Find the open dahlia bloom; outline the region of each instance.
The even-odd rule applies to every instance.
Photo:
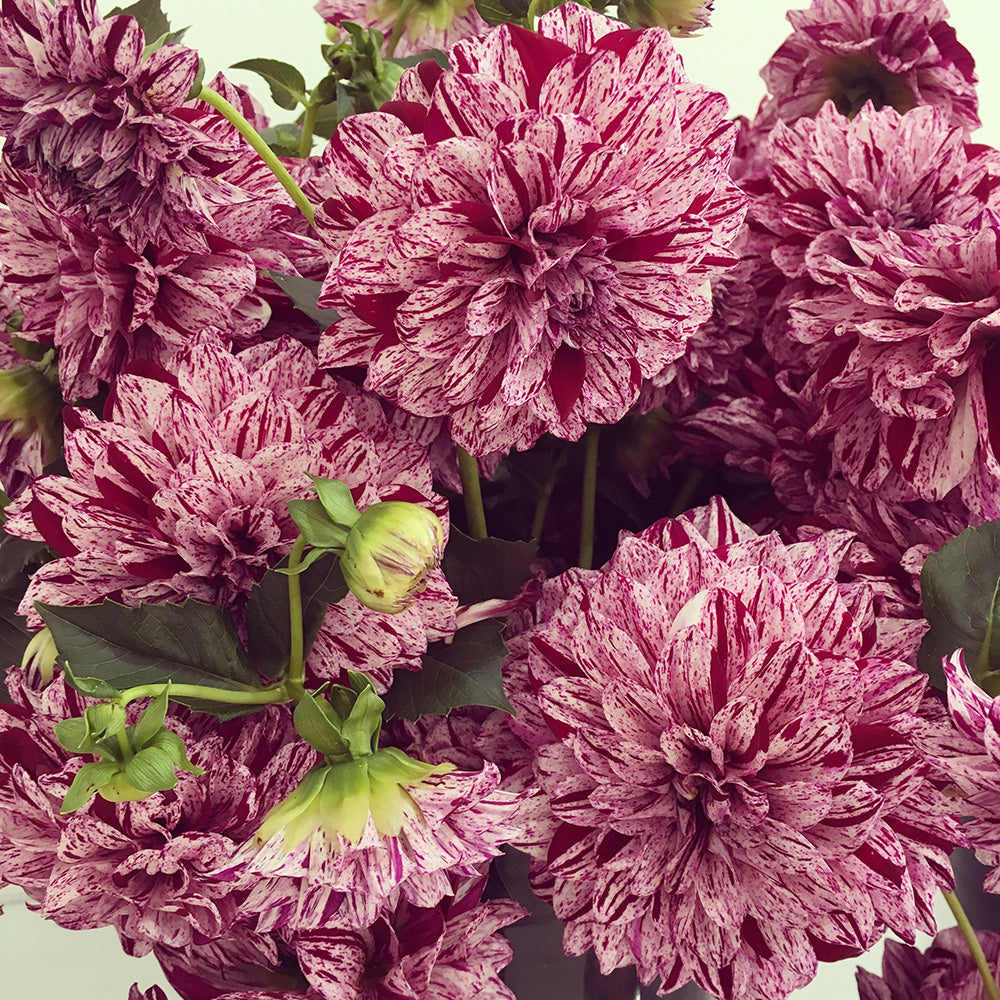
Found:
[[[546,431],[566,439],[578,439],[588,422],[614,423],[636,403],[643,383],[683,354],[686,341],[711,312],[707,280],[736,259],[727,250],[742,220],[745,201],[726,173],[735,135],[722,96],[688,81],[667,30],[634,31],[571,3],[540,18],[537,33],[509,25],[452,47],[448,72],[427,61],[403,74],[394,101],[379,113],[354,116],[343,123],[324,153],[330,181],[316,224],[333,257],[322,300],[344,316],[321,341],[320,360],[328,367],[366,365],[366,387],[419,416],[451,416],[453,438],[472,455],[528,448]]]
[[[829,283],[790,305],[789,337],[805,346],[814,368],[805,391],[819,408],[809,433],[830,437],[837,466],[852,484],[895,500],[938,500],[960,485],[964,501],[977,518],[997,517],[996,491],[1000,468],[990,420],[998,397],[998,332],[1000,328],[1000,230],[989,214],[981,228],[933,226],[926,231],[849,236],[845,241],[849,250],[822,255],[812,270]]]
[[[881,977],[860,967],[856,973],[860,1000],[988,1000],[988,995],[967,943],[958,927],[939,932],[926,951],[889,939],[885,940]],[[977,931],[976,935],[994,975],[1000,974],[1000,934],[989,931]]]
[[[0,25],[0,60],[6,69],[0,82],[0,132],[6,136],[5,149],[16,167],[48,176],[76,201],[84,202],[122,228],[131,240],[146,241],[169,214],[177,231],[205,214],[205,194],[227,199],[224,191],[212,178],[237,157],[231,144],[217,141],[178,113],[196,81],[198,53],[181,45],[164,45],[147,56],[144,51],[147,42],[137,20],[125,14],[101,19],[95,0],[59,0],[53,6],[43,0],[5,0]]]
[[[499,789],[500,775],[496,765],[486,764],[480,772],[432,773],[390,791],[405,804],[393,831],[385,828],[387,805],[377,809],[380,788],[385,799],[385,784],[372,784],[370,812],[366,795],[360,831],[345,832],[348,821],[328,805],[339,801],[334,788],[297,812],[280,805],[273,816],[217,873],[246,892],[245,912],[259,912],[256,930],[306,931],[326,928],[331,921],[359,928],[371,926],[381,908],[402,899],[421,907],[435,906],[453,891],[454,876],[475,877],[521,830],[514,817],[519,807],[519,795]],[[344,817],[356,804],[345,805],[341,789],[339,807]],[[286,825],[277,824],[283,808],[290,814]],[[292,847],[289,837],[300,838]],[[331,823],[344,829],[330,830]]]
[[[271,706],[251,716],[221,724],[213,716],[170,708],[169,727],[184,741],[188,755],[207,771],[199,777],[181,773],[177,788],[137,801],[112,803],[97,797],[69,816],[60,814],[61,802],[86,757],[68,753],[54,740],[53,723],[82,715],[86,702],[58,677],[42,691],[31,690],[20,671],[9,670],[6,680],[14,702],[0,708],[0,881],[20,886],[44,916],[71,930],[114,926],[129,954],[143,955],[155,946],[186,947],[226,935],[241,911],[242,895],[232,884],[217,880],[213,872],[317,759],[315,751],[296,736],[289,709]]]
[[[870,99],[876,107],[891,106],[901,113],[926,104],[938,107],[968,133],[979,127],[973,55],[957,41],[954,29],[946,23],[948,9],[938,0],[814,0],[809,9],[788,11],[787,17],[795,30],[761,71],[771,96],[762,107],[762,117],[790,121],[814,114],[830,99],[842,114],[852,116]]]
[[[403,17],[403,25],[393,54],[397,57],[405,57],[435,49],[444,51],[461,39],[486,34],[490,27],[479,14],[472,0],[425,0],[414,5],[407,5],[404,0],[320,0],[315,6],[317,12],[325,21],[338,26],[346,21],[360,24],[381,31],[384,37],[383,51],[387,52],[397,18]]]
[[[850,532],[830,532],[810,542],[784,545],[776,535],[756,536],[717,499],[711,505],[622,539],[611,561],[600,571],[572,571],[546,583],[536,624],[515,638],[506,668],[517,717],[510,725],[533,750],[535,774],[544,794],[536,818],[549,832],[536,856],[535,882],[566,924],[564,946],[575,955],[593,946],[604,971],[635,964],[643,983],[659,976],[664,994],[691,979],[718,998],[783,998],[813,977],[818,962],[862,953],[889,928],[911,941],[916,930],[934,931],[934,891],[952,882],[947,853],[963,839],[916,743],[927,680],[909,664],[923,625],[877,620],[867,584],[836,582]]]
[[[97,603],[106,597],[130,605],[195,598],[230,610],[239,628],[251,588],[288,553],[299,531],[287,511],[287,500],[312,495],[308,474],[346,481],[362,509],[379,500],[398,499],[429,503],[437,513],[444,503],[433,494],[425,452],[390,427],[375,400],[344,393],[319,370],[309,349],[285,337],[231,356],[216,333],[208,331],[173,357],[170,370],[147,365],[119,376],[102,421],[85,410],[66,410],[68,476],[48,476],[36,481],[9,510],[7,532],[46,541],[61,556],[34,573],[20,610],[34,627],[41,625],[33,600],[67,605]],[[427,589],[408,610],[395,617],[370,611],[350,597],[329,609],[309,663],[326,677],[339,678],[344,668],[379,671],[382,690],[391,681],[391,664],[418,659],[429,639],[454,631],[455,598],[438,570]]]

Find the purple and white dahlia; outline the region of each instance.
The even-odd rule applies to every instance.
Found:
[[[8,532],[47,541],[59,556],[33,575],[21,608],[33,627],[40,625],[33,600],[69,605],[96,603],[106,598],[130,605],[194,598],[230,610],[239,628],[251,588],[290,551],[298,531],[287,510],[287,500],[311,495],[309,474],[346,481],[362,509],[379,500],[399,499],[427,503],[440,514],[445,503],[433,493],[426,452],[389,426],[376,402],[359,394],[347,394],[319,370],[308,348],[287,338],[255,346],[234,357],[210,330],[172,358],[170,370],[148,364],[119,376],[102,421],[86,410],[66,410],[68,476],[48,476],[36,481],[9,509]],[[391,667],[418,661],[429,639],[454,632],[457,601],[438,570],[427,590],[402,614],[391,616],[364,609],[352,595],[329,609],[308,666],[326,678],[339,679],[345,667],[372,672],[383,690],[391,682]]]
[[[326,366],[367,366],[366,387],[419,416],[451,416],[453,438],[472,455],[528,448],[545,432],[576,440],[589,422],[614,423],[636,403],[643,383],[682,355],[687,341],[711,311],[707,280],[736,259],[728,249],[744,216],[744,199],[726,173],[735,137],[722,96],[689,81],[666,29],[633,30],[569,3],[540,18],[537,33],[509,25],[452,47],[448,72],[427,61],[403,74],[394,101],[378,113],[351,117],[340,127],[323,155],[330,177],[316,223],[333,261],[321,300],[344,316],[321,341],[320,359]]]
[[[940,0],[814,0],[809,9],[788,11],[787,17],[795,31],[781,46],[761,72],[771,95],[762,106],[759,118],[791,121],[814,114],[830,99],[841,113],[852,117],[868,100],[878,108],[890,106],[902,113],[923,105],[937,106],[968,133],[979,127],[973,56],[958,41],[954,30],[946,21],[949,12]]]
[[[839,566],[852,535],[835,531],[808,542],[784,545],[776,535],[756,536],[717,499],[709,506],[622,538],[613,557],[601,571],[571,571],[545,584],[538,622],[513,640],[507,668],[511,698],[519,713],[510,725],[532,749],[534,771],[543,794],[535,819],[549,834],[536,856],[535,884],[566,924],[564,947],[574,955],[594,947],[604,971],[635,964],[643,983],[659,976],[664,994],[692,978],[716,998],[783,998],[813,977],[818,962],[862,953],[889,928],[911,941],[916,930],[932,931],[935,889],[952,884],[947,853],[963,839],[916,743],[927,680],[905,661],[912,656],[923,625],[887,623],[876,618],[867,584],[838,582]]]
[[[859,967],[856,974],[860,1000],[989,1000],[981,975],[961,931],[957,927],[944,930],[937,935],[925,952],[900,942],[887,939],[884,947],[881,977]],[[977,931],[976,935],[995,977],[1000,971],[1000,934],[989,931]]]

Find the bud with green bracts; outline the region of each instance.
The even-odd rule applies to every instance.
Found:
[[[426,585],[427,577],[439,564],[443,555],[444,533],[439,519],[427,509],[411,503],[400,501],[388,501],[374,504],[364,511],[349,531],[340,563],[345,582],[361,603],[374,610],[389,613],[405,611]]]

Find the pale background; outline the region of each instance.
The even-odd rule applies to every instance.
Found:
[[[0,921],[0,998],[46,1000],[124,1000],[133,981],[144,989],[157,982],[172,1000],[177,1000],[152,957],[136,961],[122,954],[113,930],[68,932],[27,912],[17,889],[0,889],[0,903],[5,909]],[[217,0],[161,0],[174,28],[192,25],[185,41],[202,52],[208,77],[238,61],[259,56],[280,59],[298,66],[312,86],[324,70],[318,47],[324,40],[322,25],[307,1],[287,0],[277,4],[261,0],[244,0],[236,6]],[[790,30],[780,0],[717,0],[713,26],[700,38],[678,41],[691,77],[728,95],[732,112],[752,116],[764,91],[757,72]],[[979,142],[1000,144],[1000,62],[992,63],[1000,16],[980,0],[949,0],[950,21],[978,61],[981,129],[974,137]],[[824,966],[817,980],[795,994],[796,1000],[852,1000],[857,997],[853,973],[859,962],[855,960]],[[279,122],[290,116],[270,103],[266,86],[250,73],[234,71],[233,79],[250,84]],[[859,960],[866,968],[879,971],[880,948]],[[941,927],[953,924],[943,900],[937,910]]]

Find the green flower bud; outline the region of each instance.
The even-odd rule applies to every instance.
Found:
[[[55,666],[58,653],[51,631],[46,627],[33,635],[26,648],[22,657],[21,667],[26,671],[31,670],[37,671],[44,686],[48,684],[53,680]]]
[[[711,6],[704,0],[620,0],[618,7],[619,16],[643,27],[658,27],[667,28],[673,36],[690,37],[696,30],[707,26]]]
[[[388,501],[375,504],[365,510],[348,533],[341,561],[341,569],[347,586],[364,605],[374,610],[389,613],[398,613],[408,608],[418,593],[424,589],[428,575],[441,562],[445,536],[439,519],[427,509],[411,503],[400,501]]]
[[[338,833],[354,844],[358,843],[371,817],[377,831],[384,836],[397,836],[408,818],[418,815],[419,811],[407,790],[421,783],[430,775],[447,773],[455,769],[452,764],[432,765],[411,759],[395,748],[386,748],[347,762],[318,764],[310,770],[296,789],[266,815],[256,834],[256,841],[260,846],[279,834],[283,839],[283,850],[290,852],[317,831],[322,831],[328,842],[335,845]]]
[[[19,438],[27,438],[36,433],[41,435],[43,447],[43,462],[47,464],[56,459],[61,452],[62,425],[60,416],[63,403],[53,351],[49,351],[40,362],[24,364],[12,369],[0,370],[0,421],[13,422],[13,434]]]

